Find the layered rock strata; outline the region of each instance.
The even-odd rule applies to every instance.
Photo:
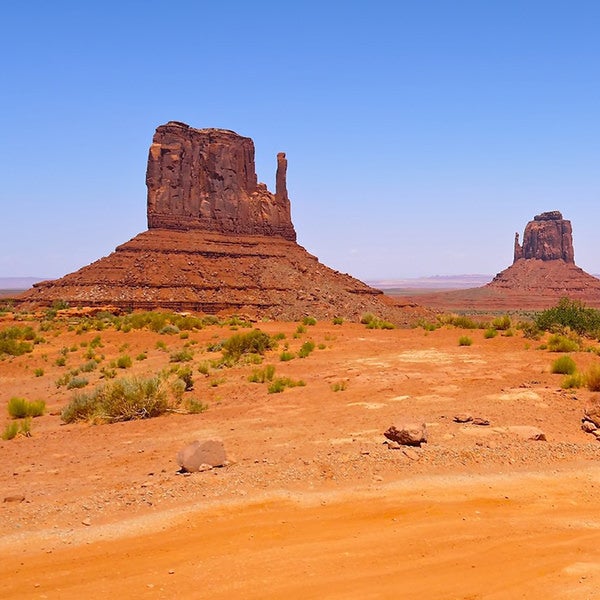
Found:
[[[149,229],[194,229],[244,235],[275,235],[294,241],[297,235],[292,224],[286,182],[287,161],[284,152],[277,155],[276,194],[269,192],[265,184],[258,183],[255,168],[255,151],[253,141],[228,130],[216,129],[195,129],[178,122],[170,122],[157,128],[149,152],[146,182],[148,190],[147,213]]]
[[[291,219],[286,177],[287,161],[284,152],[277,155],[276,190],[274,195],[256,178],[253,141],[230,131],[213,129],[196,130],[181,123],[171,122],[157,128],[150,148],[147,175],[148,199],[147,212],[149,229],[118,247],[112,254],[58,280],[39,283],[20,297],[20,301],[46,306],[59,299],[75,306],[111,306],[129,309],[171,309],[210,313],[231,312],[293,320],[309,315],[319,318],[338,316],[356,318],[369,311],[398,324],[407,324],[423,314],[422,310],[405,301],[397,302],[354,278],[326,267],[295,242],[296,234]]]
[[[571,222],[562,218],[562,214],[557,210],[536,215],[526,226],[523,238],[523,244],[519,245],[519,234],[515,234],[514,262],[523,259],[537,259],[545,261],[561,259],[567,263],[574,264],[574,254]]]
[[[504,309],[540,309],[554,306],[562,296],[580,300],[589,306],[600,307],[600,280],[575,265],[571,223],[563,218],[558,210],[537,215],[526,225],[523,237],[523,245],[519,244],[519,235],[515,235],[513,264],[495,276],[491,282],[480,288],[412,296],[412,300],[432,308],[485,310]]]

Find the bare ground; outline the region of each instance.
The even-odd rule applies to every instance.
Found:
[[[484,339],[482,331],[367,330],[361,325],[319,323],[294,339],[297,323],[259,323],[264,332],[287,334],[278,351],[268,352],[265,363],[276,364],[277,375],[303,379],[307,385],[268,395],[266,385],[247,382],[254,365],[243,365],[202,376],[196,370],[194,396],[210,405],[202,415],[171,414],[151,420],[108,425],[62,424],[58,413],[74,393],[54,384],[66,369],[85,363],[83,343],[101,334],[105,364],[124,352],[134,357],[146,350],[147,360],[135,361],[128,373],[149,374],[169,365],[169,353],[193,340],[194,364],[218,356],[205,350],[207,344],[233,334],[228,328],[212,326],[183,339],[142,331],[75,332],[60,328],[29,354],[0,362],[1,404],[15,395],[47,399],[49,412],[32,423],[32,437],[0,442],[0,487],[2,498],[25,497],[0,503],[0,568],[4,598],[231,598],[381,598],[386,596],[436,598],[595,598],[600,580],[599,443],[580,429],[581,411],[592,395],[584,390],[564,391],[548,367],[556,357],[520,335]],[[187,476],[177,473],[176,452],[190,440],[213,435],[222,436],[231,459],[230,466]],[[429,443],[407,452],[387,449],[382,433],[390,424],[405,421],[427,422]],[[286,341],[294,351],[308,338],[320,346],[309,357],[280,363],[278,355]],[[510,427],[531,424],[545,431],[548,442],[524,441]],[[491,421],[487,427],[455,423],[452,416],[465,411]],[[592,352],[572,354],[582,371],[600,359]],[[61,348],[70,348],[66,368],[54,365]],[[458,337],[466,333],[475,340],[471,347],[458,347]],[[167,342],[167,353],[155,347],[157,339]],[[346,390],[333,392],[332,385],[345,381]],[[89,374],[90,386],[98,382],[98,371]],[[44,368],[44,376],[34,377],[35,368]]]

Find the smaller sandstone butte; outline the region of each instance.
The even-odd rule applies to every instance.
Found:
[[[251,316],[294,320],[310,315],[320,319],[337,316],[356,318],[369,311],[396,324],[407,324],[427,312],[406,302],[397,302],[354,278],[326,267],[296,242],[296,235],[291,219],[286,177],[287,161],[285,153],[277,154],[276,189],[275,195],[256,179],[253,140],[225,129],[195,129],[179,122],[170,122],[157,128],[150,147],[146,179],[148,191],[147,212],[149,229],[116,248],[110,255],[58,280],[39,283],[19,297],[20,302],[47,306],[60,299],[74,306],[109,306],[128,309],[163,309],[218,313],[236,312]]]
[[[574,264],[574,254],[571,222],[563,219],[562,214],[557,210],[536,215],[533,220],[528,223],[524,231],[523,244],[519,245],[519,234],[515,233],[514,263],[522,259],[539,259],[545,261],[561,259],[567,263]]]
[[[428,307],[448,310],[540,309],[547,308],[554,305],[563,297],[579,300],[592,307],[600,307],[600,280],[575,265],[571,223],[563,218],[559,210],[539,214],[526,225],[523,237],[523,245],[519,244],[519,234],[515,235],[513,264],[495,276],[491,282],[479,288],[411,296],[412,300]]]
[[[297,237],[292,224],[286,182],[287,161],[283,152],[277,155],[276,193],[272,194],[263,183],[258,183],[255,168],[255,151],[253,141],[232,131],[220,129],[196,129],[182,123],[172,121],[157,128],[150,147],[146,179],[148,192],[147,213],[149,229],[201,230],[244,235],[276,235],[292,241]]]

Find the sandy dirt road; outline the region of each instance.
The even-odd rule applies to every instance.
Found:
[[[12,539],[11,550],[3,542],[1,572],[4,598],[253,598],[406,598],[467,599],[554,598],[597,599],[600,582],[600,468],[572,468],[546,473],[523,473],[518,476],[496,475],[420,477],[370,490],[320,493],[223,504],[201,509],[191,507],[184,517],[166,513],[151,518],[121,522],[118,526],[81,530],[77,535],[63,537],[55,532],[20,543]]]

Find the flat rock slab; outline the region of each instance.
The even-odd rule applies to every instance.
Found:
[[[510,426],[506,429],[510,432],[515,434],[522,439],[530,441],[547,441],[546,435],[542,430],[534,426]]]

